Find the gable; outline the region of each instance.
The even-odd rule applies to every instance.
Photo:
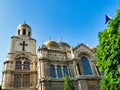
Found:
[[[83,44],[81,44],[79,45],[73,49],[74,54],[76,58],[79,58],[81,55],[85,55],[91,57],[89,58],[95,57],[95,51],[93,50],[89,47]]]

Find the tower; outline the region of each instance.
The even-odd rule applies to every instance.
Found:
[[[20,24],[17,28],[16,36],[12,36],[11,38],[10,45],[10,50],[8,54],[5,62],[4,63],[4,67],[2,83],[2,90],[35,90],[35,88],[37,84],[36,80],[37,76],[37,72],[36,70],[37,66],[37,62],[36,47],[36,40],[32,38],[32,32],[31,27],[27,24],[23,23],[25,24]]]

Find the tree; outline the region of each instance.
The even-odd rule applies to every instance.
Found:
[[[74,87],[69,78],[70,77],[65,76],[64,89],[65,90],[74,90]]]
[[[107,28],[102,32],[99,32],[98,35],[99,41],[99,45],[97,47],[97,54],[96,52],[97,59],[97,63],[100,68],[101,71],[104,71],[104,75],[100,83],[100,89],[103,90],[120,90],[120,5],[117,11],[117,14],[113,19],[109,20]]]

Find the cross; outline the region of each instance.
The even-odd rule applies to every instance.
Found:
[[[23,49],[21,50],[25,51],[25,46],[27,46],[27,43],[26,45],[24,40],[23,43],[21,43],[19,44],[23,46]]]

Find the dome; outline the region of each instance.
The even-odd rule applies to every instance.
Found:
[[[31,28],[28,24],[25,23],[23,24],[18,25],[17,30],[17,36],[26,36],[31,37],[32,33]]]
[[[60,42],[59,45],[59,47],[69,47],[70,49],[70,47],[67,43],[63,42]]]
[[[20,28],[22,27],[23,28],[29,28],[31,31],[31,27],[27,24],[23,23],[25,24],[21,24],[17,27]]]
[[[44,43],[47,47],[58,47],[58,44],[54,41],[48,40],[48,41]]]

